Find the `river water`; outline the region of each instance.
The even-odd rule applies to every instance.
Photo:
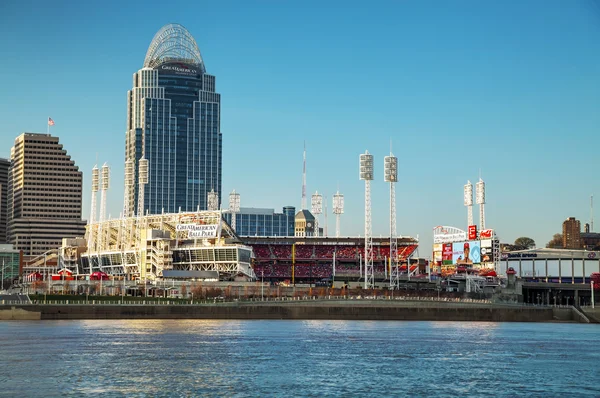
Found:
[[[600,396],[600,327],[596,325],[548,323],[334,321],[110,320],[112,321],[13,321],[0,323],[0,395],[15,397],[42,396],[205,396],[241,397],[294,396],[322,397],[327,396],[435,396],[537,396],[541,397],[566,396]]]

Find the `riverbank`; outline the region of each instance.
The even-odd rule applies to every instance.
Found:
[[[308,301],[240,302],[211,303],[178,305],[168,304],[37,304],[14,306],[0,306],[0,320],[19,319],[61,320],[72,319],[277,319],[300,320],[410,320],[433,321],[482,321],[505,322],[586,322],[585,318],[578,315],[576,310],[570,307],[540,307],[516,305],[445,302],[432,302],[381,300],[312,300]]]

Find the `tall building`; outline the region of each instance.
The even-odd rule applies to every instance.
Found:
[[[563,222],[563,232],[562,230],[563,248],[566,249],[581,249],[582,245],[581,238],[581,228],[580,221],[575,219],[575,217],[570,217]]]
[[[240,208],[240,212],[236,214],[236,234],[239,236],[258,236],[263,237],[286,236],[294,236],[295,214],[295,207],[289,206],[285,206],[282,213],[275,213],[274,209],[254,208]],[[230,226],[232,213],[226,213],[222,215]]]
[[[0,244],[7,243],[7,207],[8,185],[8,173],[10,164],[10,160],[6,159],[0,158]]]
[[[295,217],[295,236],[299,237],[318,236],[318,233],[315,228],[315,218],[310,211],[306,210],[300,210]]]
[[[192,35],[180,24],[168,24],[161,28],[154,37],[147,51],[143,67],[133,75],[133,87],[128,93],[128,117],[126,139],[126,161],[133,162],[133,177],[126,187],[124,212],[126,217],[138,213],[139,179],[139,160],[145,158],[149,165],[148,179],[143,188],[143,212],[153,214],[164,212],[193,211],[207,209],[207,194],[213,189],[221,199],[222,163],[222,137],[220,129],[220,94],[215,92],[215,76],[207,74],[199,49]]]
[[[39,255],[49,250],[61,247],[62,238],[84,236],[86,222],[82,220],[82,173],[60,143],[59,138],[46,134],[24,133],[15,139],[15,143],[11,151],[11,164],[8,175],[9,184],[8,199],[8,240],[16,250],[23,250],[24,255]]]

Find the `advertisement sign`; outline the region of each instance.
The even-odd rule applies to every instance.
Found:
[[[468,240],[476,240],[477,238],[477,226],[475,225],[470,225],[468,228]]]
[[[441,263],[442,261],[442,244],[434,244],[433,247],[433,261],[436,263]]]
[[[481,262],[483,263],[494,262],[493,251],[492,241],[491,239],[487,239],[485,240],[481,240]]]
[[[442,254],[442,264],[445,265],[452,265],[453,263],[453,244],[451,243],[445,243],[444,245],[443,243]]]
[[[480,230],[480,239],[492,239],[493,237],[493,230],[491,229]]]
[[[198,70],[194,66],[183,63],[170,63],[168,64],[164,64],[159,67],[159,70],[164,73],[174,74],[181,75],[189,75],[193,76],[198,74]]]
[[[176,231],[188,231],[188,238],[192,239],[199,238],[213,238],[217,237],[220,228],[220,224],[209,224],[205,225],[193,224],[176,224]]]
[[[453,243],[453,248],[452,259],[454,264],[459,265],[466,265],[479,264],[481,261],[480,241],[468,241],[466,242],[461,242]]]

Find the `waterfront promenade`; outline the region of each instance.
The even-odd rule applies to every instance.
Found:
[[[416,298],[359,298],[349,299],[333,297],[324,299],[304,298],[295,298],[272,300],[229,301],[225,302],[214,299],[197,301],[149,300],[134,301],[125,299],[117,301],[83,300],[48,300],[24,304],[0,303],[0,319],[38,319],[42,320],[77,319],[290,319],[372,320],[472,321],[525,322],[575,322],[594,323],[600,314],[581,310],[571,306],[559,306],[559,307],[493,303],[485,300]]]

